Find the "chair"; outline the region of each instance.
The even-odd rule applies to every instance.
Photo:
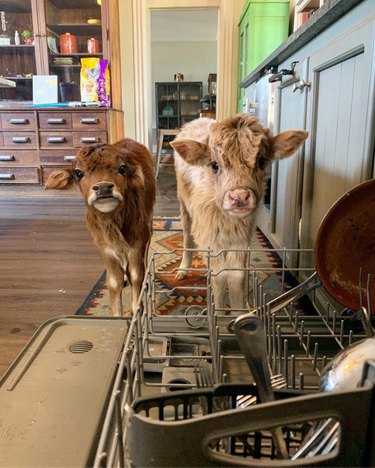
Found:
[[[179,133],[179,129],[159,129],[158,132],[158,140],[157,147],[156,160],[155,177],[156,181],[158,179],[158,175],[160,167],[162,151],[163,141],[164,141],[164,137],[169,136],[175,136]],[[171,165],[173,164],[169,164],[167,165]]]

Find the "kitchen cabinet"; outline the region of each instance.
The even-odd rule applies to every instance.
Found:
[[[304,160],[302,148],[296,154],[289,158],[280,161],[273,164],[269,188],[269,195],[262,209],[259,219],[259,226],[273,241],[274,245],[278,247],[299,248],[299,223],[301,215],[301,202],[303,182],[303,170]],[[303,80],[307,81],[308,67],[308,58],[294,67],[295,75],[284,80],[277,85],[274,90],[275,111],[272,132],[276,134],[291,129],[305,129],[307,98],[307,92],[295,92],[295,84]],[[285,254],[288,265],[296,262],[296,255],[289,251]],[[291,64],[285,64],[286,69],[291,69]]]
[[[46,108],[35,110],[4,110],[0,112],[0,183],[7,184],[44,184],[51,171],[57,168],[69,167],[80,147],[98,143],[115,142],[123,138],[122,112],[111,109],[98,108],[94,110],[90,109],[54,109]]]
[[[364,1],[299,50],[279,64],[279,69],[288,69],[293,61],[298,61],[294,76],[283,76],[278,85],[276,100],[275,132],[295,128],[309,130],[309,136],[304,148],[296,155],[281,161],[274,167],[272,181],[272,204],[266,234],[275,247],[302,248],[312,248],[321,221],[334,202],[347,191],[363,181],[373,177],[374,157],[374,75],[375,13],[370,2]],[[304,263],[303,259],[294,258],[290,263]]]
[[[68,167],[81,145],[119,141],[123,136],[123,118],[121,103],[118,22],[118,1],[94,0],[6,0],[1,3],[0,74],[16,83],[16,87],[0,87],[0,183],[44,183],[49,173],[54,167]],[[32,75],[57,75],[60,101],[80,101],[80,59],[89,57],[103,58],[109,61],[111,77],[111,108],[88,108],[32,107]]]
[[[289,1],[281,0],[249,0],[245,3],[243,12],[238,26],[239,30],[239,57],[238,79],[239,83],[280,44],[283,42],[288,35],[289,23]],[[243,88],[239,87],[237,108],[239,113],[244,111],[244,92]]]
[[[60,100],[72,101],[81,99],[79,90],[81,59],[87,57],[103,58],[109,61],[112,80],[112,105],[117,108],[121,107],[119,48],[118,25],[118,1],[76,0],[3,0],[1,4],[0,67],[0,75],[15,82],[16,88],[0,88],[0,101],[32,101],[32,76],[36,74],[41,75],[57,75],[60,89]],[[63,41],[70,36],[71,47],[64,47]]]

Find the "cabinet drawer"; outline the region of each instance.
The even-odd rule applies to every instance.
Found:
[[[7,183],[39,183],[39,175],[38,168],[32,167],[0,167],[0,184]]]
[[[20,131],[27,130],[35,130],[35,117],[34,113],[28,112],[23,112],[21,113],[5,113],[1,115],[1,125],[3,129],[8,130]]]
[[[10,167],[17,166],[38,166],[38,161],[37,154],[36,150],[32,151],[25,151],[13,150],[7,151],[0,148],[0,170],[1,172],[1,167],[6,166]]]
[[[39,150],[39,157],[40,163],[44,165],[57,164],[63,165],[65,164],[70,166],[71,161],[75,159],[76,149],[68,149],[64,150]]]
[[[59,132],[40,132],[40,146],[43,148],[50,148],[69,147],[73,147],[73,136],[71,132]]]
[[[36,136],[36,132],[3,132],[3,143],[4,147],[9,148],[17,148],[21,149],[26,148],[37,148]]]
[[[66,129],[64,128],[71,129],[72,127],[72,113],[63,113],[41,112],[38,114],[39,124],[39,128],[42,129],[61,129],[59,128]]]
[[[101,143],[107,143],[107,132],[103,131],[98,131],[100,132],[73,132],[73,146],[75,147],[79,147],[96,144]]]
[[[103,112],[77,112],[72,114],[73,128],[76,129],[83,130],[106,129],[106,114]]]

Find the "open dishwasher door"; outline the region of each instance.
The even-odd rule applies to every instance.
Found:
[[[98,437],[118,366],[118,360],[127,332],[127,324],[126,319],[72,316],[56,318],[45,323],[41,326],[0,382],[0,466],[24,467],[65,467],[92,466]]]

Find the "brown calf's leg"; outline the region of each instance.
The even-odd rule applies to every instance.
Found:
[[[111,313],[114,316],[123,316],[122,303],[122,292],[124,285],[124,270],[120,264],[112,260],[113,261],[106,261],[107,277],[107,284],[109,292],[109,298]]]
[[[143,249],[135,249],[129,254],[128,259],[128,267],[127,272],[128,278],[131,284],[132,308],[133,314],[136,310],[136,308],[141,291],[143,281],[145,273],[145,255],[147,255],[147,248]]]

